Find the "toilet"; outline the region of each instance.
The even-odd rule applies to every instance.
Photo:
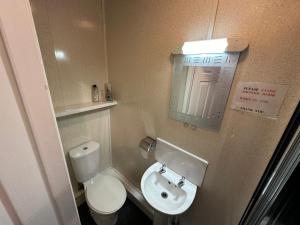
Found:
[[[113,225],[116,223],[118,216],[118,211],[123,205],[126,199],[126,191],[122,183],[116,178],[110,175],[106,174],[100,172],[100,145],[96,142],[91,141],[77,147],[73,149],[69,152],[70,157],[72,166],[75,174],[76,180],[84,185],[85,197],[90,210],[90,213],[97,225]]]

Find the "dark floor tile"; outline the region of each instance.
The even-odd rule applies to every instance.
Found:
[[[128,198],[122,207],[119,211],[118,221],[117,221],[116,225],[152,225],[152,221],[133,203],[132,203]],[[84,225],[96,225],[91,216],[89,212],[89,209],[86,203],[85,203],[78,207],[78,211],[80,216],[81,224]]]
[[[129,200],[127,199],[125,203],[121,209],[120,208],[119,214],[118,221],[116,225],[152,225],[152,221],[133,203]]]
[[[80,217],[81,225],[96,225],[96,224],[91,216],[89,212],[89,208],[87,204],[85,203],[84,203],[78,207],[78,212]]]

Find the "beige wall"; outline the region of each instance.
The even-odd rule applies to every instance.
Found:
[[[66,106],[76,104],[91,102],[91,84],[98,84],[101,90],[104,84],[107,80],[105,44],[105,38],[102,1],[96,0],[31,0],[31,4],[36,28],[52,99],[54,107]],[[68,153],[72,148],[88,141],[93,140],[99,142],[101,146],[101,169],[111,166],[110,133],[110,123],[109,110],[103,111],[94,111],[87,113],[61,118],[57,120],[60,133],[73,188],[75,193],[78,191],[78,186],[69,160]],[[54,53],[55,50],[63,51],[66,55],[66,59],[61,61],[57,60]]]
[[[107,79],[106,65],[104,25],[102,2],[99,0],[76,0],[72,1],[66,0],[31,0],[31,5],[43,58],[45,68],[50,88],[53,103],[55,107],[83,103],[91,101],[91,84],[97,84],[102,88]],[[59,51],[64,52],[66,59],[60,61],[55,59],[54,51]]]
[[[182,224],[197,225],[232,225],[237,224],[279,140],[299,99],[300,94],[299,41],[300,2],[296,0],[249,0],[245,1],[233,0],[220,0],[213,37],[236,36],[250,39],[250,48],[241,55],[220,132],[214,132],[201,129],[193,130],[184,127],[182,123],[169,119],[168,112],[171,78],[170,52],[184,41],[206,39],[213,1],[205,0],[141,0],[105,0],[109,79],[112,84],[115,97],[120,103],[111,110],[112,124],[112,139],[113,165],[130,179],[135,185],[139,186],[141,176],[153,159],[143,160],[137,147],[140,139],[147,135],[163,138],[209,161],[209,167],[202,187],[189,211],[183,215]],[[238,81],[258,81],[289,85],[289,89],[277,120],[272,120],[245,113],[230,110],[231,99]]]
[[[110,129],[110,114],[109,110],[104,110],[102,111],[95,111],[71,116],[57,119],[58,125],[59,130],[62,141],[68,167],[74,192],[76,193],[78,189],[78,186],[71,166],[69,157],[68,152],[73,148],[85,142],[92,140],[100,143],[100,150],[101,148],[100,157],[100,169],[103,170],[111,166],[111,162]]]
[[[234,90],[238,81],[261,81],[290,85],[289,90],[277,120],[271,120],[231,110],[230,105],[234,91],[231,92],[220,132],[215,132],[199,129],[194,131],[189,128],[184,128],[182,123],[169,119],[168,112],[171,78],[170,52],[184,41],[195,40],[206,38],[212,11],[212,1],[206,0],[122,0],[105,0],[109,79],[113,86],[114,94],[119,103],[112,111],[112,131],[113,165],[137,186],[144,171],[154,160],[146,160],[142,158],[137,147],[140,139],[145,136],[161,137],[209,161],[207,175],[191,209],[183,217],[182,224],[225,225],[237,224],[270,157],[300,96],[299,55],[299,0],[248,0],[244,1],[232,0],[220,0],[213,37],[236,36],[250,39],[250,49],[241,55],[232,89]],[[103,12],[101,0],[76,0],[71,2],[66,0],[31,0],[35,22],[54,106],[63,106],[90,101],[90,84],[97,83],[101,86],[107,80]],[[88,140],[101,141],[104,150],[102,156],[103,167],[110,166],[109,129],[109,111],[100,111],[60,119],[58,123],[65,151]],[[64,51],[67,57],[67,61],[57,61],[54,56],[54,49]],[[70,169],[73,186],[77,191],[77,185]]]

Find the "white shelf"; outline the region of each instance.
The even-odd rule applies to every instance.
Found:
[[[62,117],[70,115],[76,114],[93,110],[106,108],[111,107],[115,105],[117,105],[117,101],[111,101],[113,102],[108,102],[90,103],[86,103],[82,104],[74,105],[63,107],[59,107],[55,108],[55,114],[56,118]]]

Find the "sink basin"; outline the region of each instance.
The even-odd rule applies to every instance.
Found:
[[[155,209],[160,212],[170,215],[176,215],[181,214],[187,210],[191,205],[194,199],[196,194],[197,186],[193,184],[186,179],[184,180],[184,184],[182,187],[178,187],[178,183],[182,177],[182,176],[176,173],[172,170],[166,167],[165,168],[165,172],[161,174],[159,172],[163,164],[156,162],[146,170],[142,177],[141,186],[142,192],[147,202]]]

